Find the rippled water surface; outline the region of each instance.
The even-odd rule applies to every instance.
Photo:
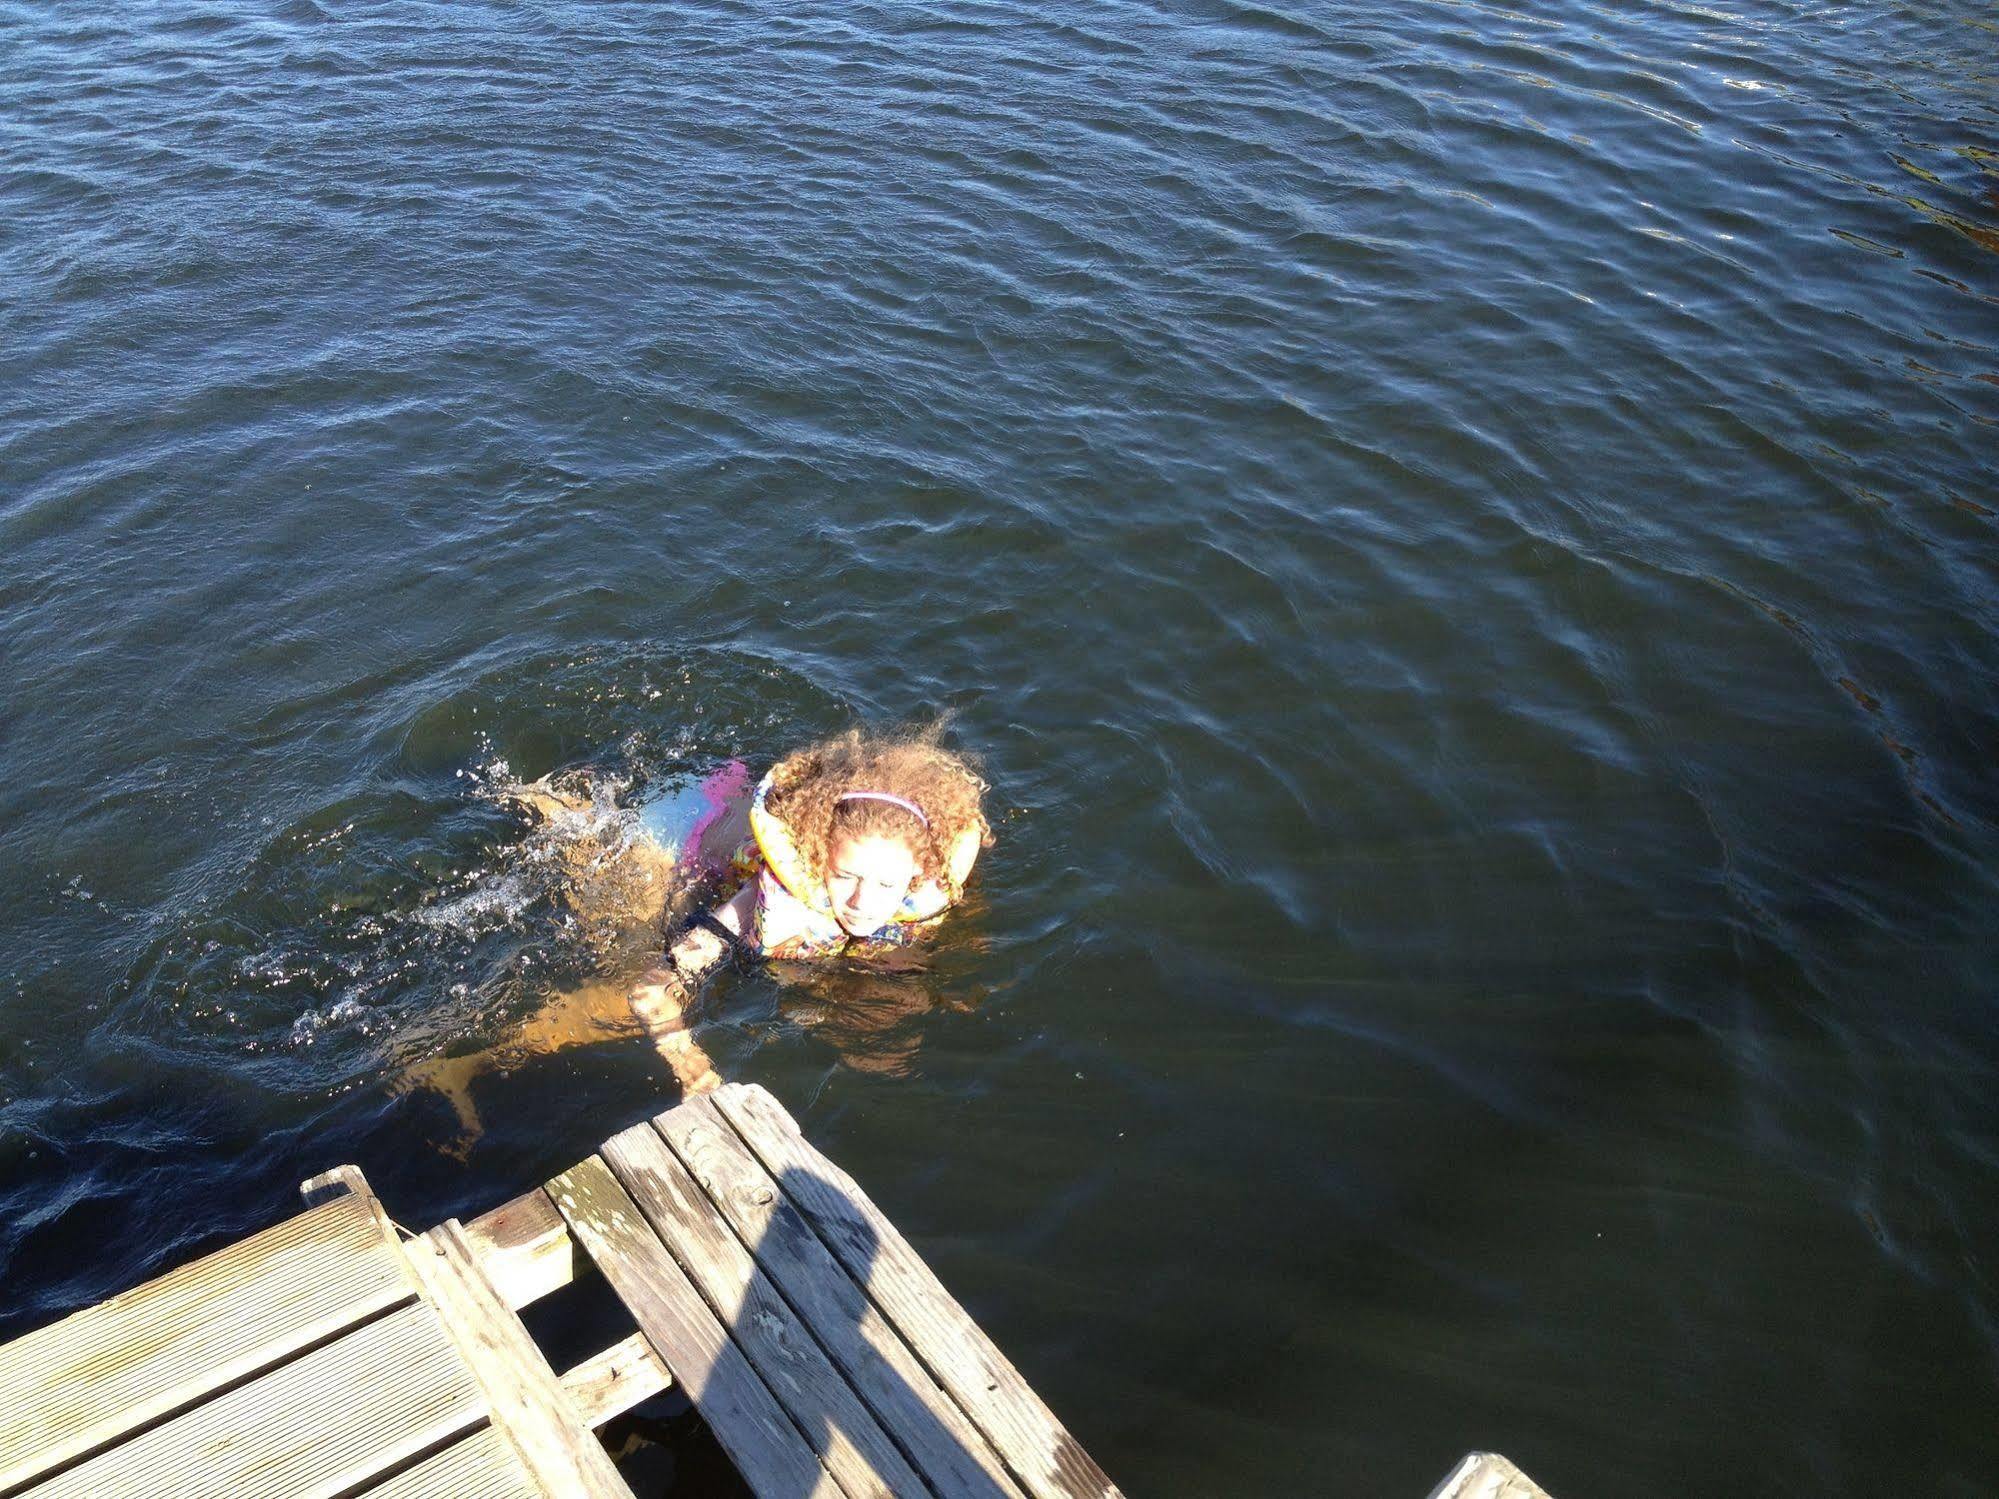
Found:
[[[1976,4],[1232,4],[224,4],[0,4],[0,1332],[19,1332],[284,1212],[298,1178],[354,1159],[405,1223],[476,1211],[572,1161],[665,1096],[650,1050],[626,1034],[481,1073],[475,1136],[410,1069],[496,1044],[552,1001],[627,964],[495,784],[581,766],[635,788],[846,725],[948,711],[994,782],[999,835],[973,903],[919,974],[744,974],[717,986],[709,1044],[726,1073],[766,1083],[879,1199],[1130,1494],[1424,1493],[1464,1449],[1503,1449],[1561,1497],[1759,1493],[1985,1495],[1999,1488],[1999,788],[1999,430],[1999,22]]]

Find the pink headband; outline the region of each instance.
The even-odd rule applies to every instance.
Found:
[[[926,829],[930,827],[929,819],[917,805],[906,799],[884,792],[862,790],[845,793],[836,798],[836,805],[850,801],[863,800],[879,801],[902,808],[915,816]]]

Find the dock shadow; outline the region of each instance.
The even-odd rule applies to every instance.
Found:
[[[880,1235],[862,1218],[808,1212],[800,1204],[848,1199],[844,1187],[812,1171],[791,1167],[775,1175],[777,1197],[768,1225],[751,1251],[758,1266],[814,1259],[809,1246],[816,1245],[826,1258],[816,1268],[828,1281],[809,1296],[772,1274],[771,1283],[885,1436],[930,1492],[956,1499],[1021,1499],[1023,1492],[966,1412],[928,1365],[883,1301],[871,1293],[881,1256]],[[841,1430],[824,1409],[816,1419],[801,1419],[795,1409],[786,1411],[820,1461],[841,1441],[865,1453],[866,1436]],[[758,1485],[759,1499],[807,1499],[830,1491],[822,1479],[818,1485]],[[745,1346],[746,1320],[756,1314],[747,1299],[730,1331],[738,1346]],[[883,1480],[884,1491],[900,1497],[906,1489]]]

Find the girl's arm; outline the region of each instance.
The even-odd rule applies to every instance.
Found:
[[[651,1036],[654,1045],[689,1097],[710,1091],[722,1082],[710,1059],[693,1038],[689,1018],[698,998],[698,983],[727,956],[728,946],[715,932],[691,927],[677,938],[662,963],[644,974],[628,995],[630,1007]],[[739,935],[747,929],[755,890],[751,884],[712,913],[720,924]]]

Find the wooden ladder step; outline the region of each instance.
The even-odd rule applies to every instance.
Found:
[[[546,1189],[573,1234],[631,1313],[754,1493],[794,1499],[837,1499],[842,1493],[705,1300],[602,1159],[594,1155],[550,1181]]]
[[[725,1222],[721,1221],[703,1190],[650,1127],[642,1125],[619,1134],[602,1147],[603,1157],[662,1242],[667,1244],[701,1294],[840,1487],[851,1497],[923,1494],[923,1484],[874,1417]]]
[[[760,1086],[727,1085],[709,1097],[781,1188],[785,1197],[997,1451],[1020,1484],[1035,1499],[1123,1499],[1116,1487],[851,1177],[807,1143],[784,1108]],[[673,1112],[659,1126],[671,1135]]]
[[[0,1493],[42,1475],[347,1328],[415,1295],[399,1249],[372,1202],[351,1195],[334,1200],[0,1348]]]
[[[468,1225],[453,1220],[404,1243],[356,1167],[340,1167],[305,1184],[306,1195],[341,1192],[298,1217],[0,1348],[0,1499],[448,1499],[632,1499],[592,1428],[675,1381],[687,1393],[752,1490],[764,1499],[1114,1499],[1122,1497],[849,1176],[810,1147],[783,1108],[763,1089],[733,1084],[612,1137],[599,1154]],[[558,1377],[515,1312],[589,1265],[602,1272],[638,1328]]]
[[[644,1207],[650,1200],[633,1181],[645,1174],[644,1162],[659,1160],[661,1140],[705,1194],[700,1207],[727,1220],[730,1242],[748,1246],[756,1261],[840,1371],[942,1499],[1018,1499],[1022,1492],[984,1437],[940,1387],[846,1269],[839,1264],[711,1099],[694,1100],[608,1143],[604,1153]]]

